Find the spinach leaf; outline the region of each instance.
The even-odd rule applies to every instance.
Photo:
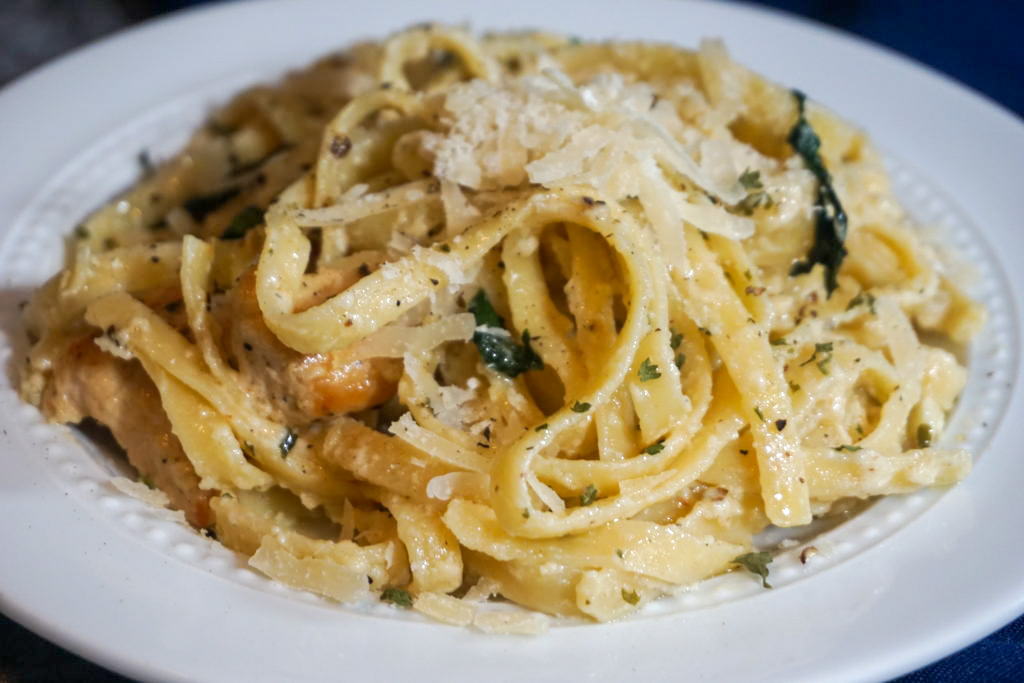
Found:
[[[488,366],[510,377],[515,377],[528,370],[539,370],[543,368],[543,361],[532,348],[528,331],[524,330],[521,338],[522,344],[518,344],[512,337],[480,331],[474,332],[473,338],[481,357]],[[477,326],[504,329],[504,320],[497,313],[482,288],[469,303],[469,311],[473,313]]]
[[[795,262],[790,271],[790,276],[810,272],[815,264],[822,264],[825,269],[825,287],[829,297],[837,287],[837,274],[847,251],[843,245],[847,230],[847,217],[832,184],[832,179],[819,153],[821,141],[804,114],[806,96],[798,90],[792,91],[798,103],[799,118],[789,133],[788,142],[801,157],[818,182],[818,187],[815,205],[815,224],[814,241],[805,261]]]

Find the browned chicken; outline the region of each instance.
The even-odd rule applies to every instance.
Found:
[[[402,362],[396,359],[375,358],[359,361],[342,361],[340,354],[329,353],[304,356],[281,343],[266,326],[255,296],[255,274],[250,270],[227,295],[216,313],[226,331],[224,345],[234,360],[251,394],[271,410],[270,419],[297,426],[325,416],[357,412],[384,402],[394,395],[402,370]],[[351,284],[351,280],[341,279],[323,287],[331,294]]]
[[[214,519],[208,502],[212,492],[200,489],[198,477],[171,428],[154,385],[138,362],[122,360],[104,352],[94,342],[93,337],[85,337],[71,345],[55,365],[42,399],[41,410],[53,421],[76,424],[89,417],[107,427],[142,477],[167,494],[172,507],[183,511],[188,521],[198,528],[209,527]]]

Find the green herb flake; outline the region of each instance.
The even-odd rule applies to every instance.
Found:
[[[814,351],[810,357],[799,366],[802,367],[814,361],[819,370],[824,375],[828,375],[830,371],[829,366],[832,359],[833,347],[833,342],[828,342],[824,343],[816,343]]]
[[[588,506],[595,502],[597,498],[598,492],[596,488],[593,484],[588,484],[580,496],[580,506]]]
[[[770,195],[764,191],[759,191],[749,194],[734,206],[740,213],[747,216],[751,216],[759,207],[770,208],[774,205],[774,201]]]
[[[591,403],[577,401],[571,406],[571,410],[576,413],[584,413],[591,409]]]
[[[521,345],[508,336],[479,331],[473,334],[473,340],[486,365],[510,377],[515,377],[528,370],[539,370],[543,368],[543,361],[532,348],[528,331],[524,330]],[[474,316],[477,326],[504,329],[504,320],[495,310],[483,289],[480,289],[469,304],[469,310]]]
[[[530,518],[530,509],[528,508],[523,508],[522,511],[522,516],[525,520]]]
[[[712,332],[707,328],[698,326],[698,329],[705,335],[709,337],[712,336]]]
[[[845,451],[850,452],[854,452],[862,450],[862,447],[846,444],[848,445],[841,445],[833,449],[840,452]]]
[[[79,239],[87,239],[90,235],[89,231],[85,226],[81,224],[75,227],[74,233],[75,237]]]
[[[754,408],[754,412],[761,422],[765,422],[765,418],[759,406],[755,406]]]
[[[744,189],[753,190],[762,189],[763,187],[760,177],[760,171],[756,171],[748,168],[739,176],[739,183]]]
[[[631,605],[635,605],[639,603],[640,597],[635,590],[628,590],[625,588],[621,588],[621,596],[624,601]]]
[[[638,370],[637,374],[641,382],[644,382],[660,378],[662,376],[657,364],[651,363],[650,358],[645,358],[642,362]]]
[[[381,593],[380,600],[391,603],[399,607],[407,609],[412,607],[413,601],[411,594],[406,590],[398,588],[385,588]]]
[[[770,340],[770,344],[773,346],[783,346],[788,344],[787,340],[783,337]]]
[[[156,488],[152,478],[147,475],[142,475],[139,480],[150,489],[154,489]]]
[[[232,220],[221,236],[221,239],[230,240],[241,239],[248,231],[257,226],[262,224],[264,219],[264,211],[257,206],[251,205],[246,207],[234,216]]]
[[[279,449],[282,457],[286,458],[297,442],[297,436],[295,432],[293,432],[291,428],[287,428],[286,434],[279,443]]]
[[[801,386],[791,380],[788,383],[789,387],[792,392],[796,392],[800,390]]]
[[[685,362],[686,358],[685,353],[680,353],[676,355],[675,360],[676,369],[681,369]]]
[[[684,338],[683,334],[675,331],[676,330],[671,330],[670,346],[672,350],[677,350],[681,344]]]
[[[851,299],[846,308],[847,311],[861,305],[867,304],[868,307],[871,314],[876,314],[875,304],[876,302],[876,297],[870,293],[861,291],[852,299]]]
[[[916,430],[916,439],[919,448],[926,448],[932,445],[934,437],[932,426],[926,423],[921,423]]]
[[[843,245],[847,230],[847,217],[832,184],[832,179],[819,153],[821,141],[805,117],[805,94],[795,89],[793,93],[798,105],[798,119],[788,135],[788,142],[802,158],[805,165],[818,181],[817,195],[814,207],[815,225],[814,241],[805,260],[795,263],[790,270],[790,275],[797,275],[810,272],[816,263],[824,266],[824,284],[829,297],[838,286],[837,279],[838,272],[847,252]]]
[[[748,194],[739,202],[734,206],[737,210],[746,215],[752,215],[755,210],[761,206],[769,209],[775,202],[765,190],[760,177],[760,172],[748,169],[743,172],[738,181],[741,187],[748,190]]]
[[[660,453],[664,448],[664,444],[663,439],[651,445],[644,449],[644,452],[648,454],[653,455]]]
[[[624,558],[624,551],[621,549],[616,549],[616,554],[620,560]]]
[[[737,557],[732,560],[733,563],[741,566],[751,573],[761,577],[763,587],[769,589],[773,587],[766,581],[769,574],[768,564],[772,562],[771,552],[766,551],[760,552],[751,552]]]
[[[547,422],[537,426],[535,429],[536,432],[547,430],[549,426]]]

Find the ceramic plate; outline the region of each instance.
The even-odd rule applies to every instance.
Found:
[[[1019,386],[1019,306],[1014,293],[1024,291],[1019,183],[1024,176],[1024,124],[990,102],[925,68],[851,37],[785,16],[730,4],[645,1],[393,2],[355,3],[296,0],[223,4],[149,23],[64,57],[0,92],[0,158],[5,162],[0,197],[0,354],[8,366],[0,391],[0,609],[30,628],[80,654],[132,677],[167,680],[431,680],[752,679],[765,680],[882,679],[922,666],[987,634],[1024,611],[1024,547],[1021,543],[1024,419]],[[109,486],[116,462],[75,432],[43,423],[36,409],[19,401],[9,382],[25,353],[17,322],[18,303],[62,264],[62,238],[89,212],[136,178],[136,153],[145,148],[157,160],[173,153],[209,110],[240,88],[359,38],[376,38],[421,20],[467,22],[476,30],[538,27],[593,38],[644,38],[694,47],[703,36],[722,36],[734,57],[778,82],[797,87],[866,128],[891,163],[895,187],[912,212],[972,268],[970,291],[990,309],[988,327],[970,352],[970,380],[945,437],[978,453],[975,471],[954,490],[888,498],[814,539],[821,553],[804,566],[786,552],[774,563],[770,592],[740,573],[719,577],[622,623],[556,625],[543,637],[492,636],[431,623],[390,607],[347,608],[278,586],[251,571],[237,556]]]

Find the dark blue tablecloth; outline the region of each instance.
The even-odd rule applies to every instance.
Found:
[[[839,27],[894,49],[931,66],[980,91],[1020,116],[1024,115],[1024,51],[1020,46],[1020,32],[1024,24],[1024,4],[1018,0],[965,3],[960,0],[933,0],[926,2],[879,0],[777,0],[761,3]],[[202,4],[197,0],[0,0],[0,85],[41,62],[107,32],[142,19],[188,5]],[[901,683],[929,683],[971,681],[1024,681],[1024,616],[976,644],[927,667],[895,680]],[[115,681],[124,680],[35,636],[0,615],[0,682],[67,680],[84,681]]]

